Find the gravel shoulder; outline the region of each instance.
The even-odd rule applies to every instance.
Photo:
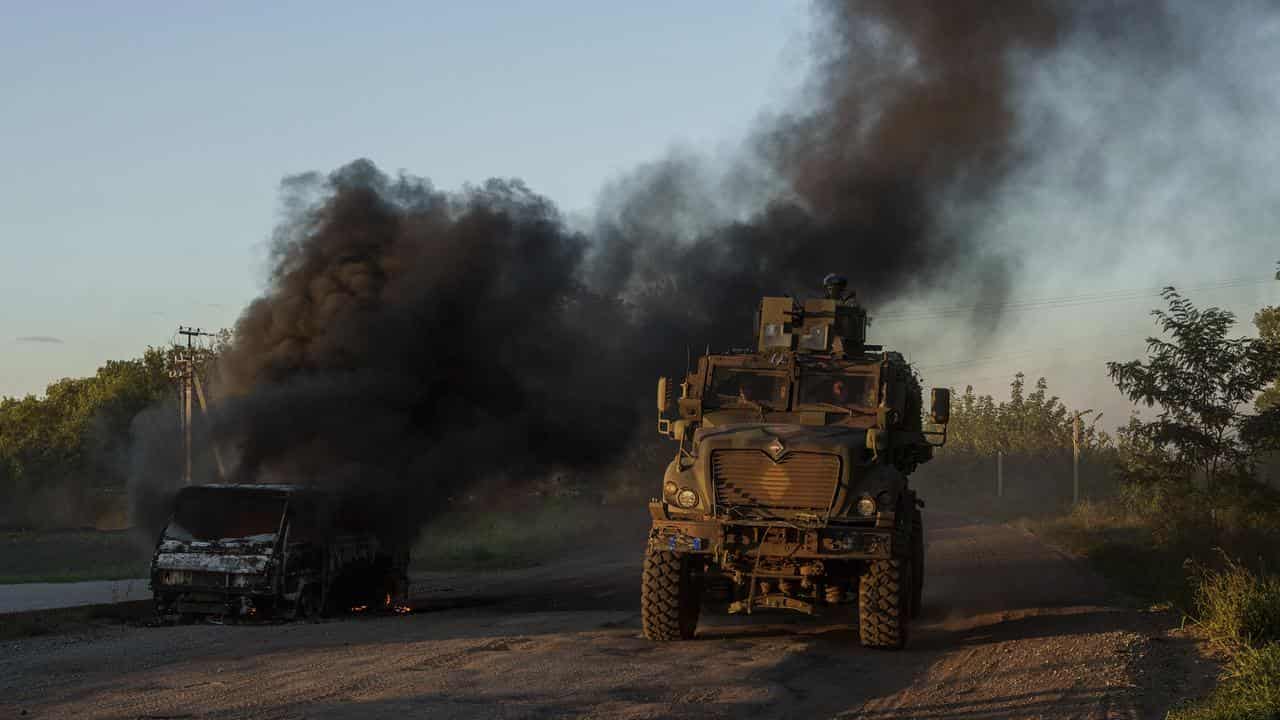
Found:
[[[1217,670],[1169,615],[1135,611],[1114,604],[1104,584],[1084,566],[1019,529],[933,513],[925,521],[930,525],[924,613],[905,652],[872,651],[859,647],[851,615],[812,618],[789,615],[705,616],[695,641],[654,644],[639,637],[638,589],[643,535],[533,569],[479,574],[441,573],[418,577],[415,587],[416,614],[397,617],[360,617],[323,623],[254,626],[100,627],[81,633],[7,641],[0,653],[0,718],[25,717],[353,718],[394,716],[444,718],[732,718],[1160,718],[1171,704],[1206,691]]]

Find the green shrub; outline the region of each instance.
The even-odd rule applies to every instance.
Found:
[[[1199,569],[1196,573],[1195,601],[1200,623],[1211,636],[1237,646],[1259,646],[1280,642],[1280,575],[1257,575],[1224,554],[1225,567],[1220,570]]]
[[[153,546],[125,531],[100,532],[96,531],[60,531],[56,532],[0,532],[0,583],[63,582],[141,578],[147,575]]]
[[[1169,720],[1274,720],[1280,717],[1280,643],[1275,643],[1259,648],[1243,647],[1235,654],[1229,664],[1224,682],[1207,698],[1192,705],[1169,714]]]

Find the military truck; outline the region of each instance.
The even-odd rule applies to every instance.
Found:
[[[753,348],[704,355],[685,373],[676,399],[668,378],[658,380],[658,431],[677,443],[676,455],[665,471],[660,496],[649,503],[652,522],[642,574],[642,629],[649,640],[691,639],[704,605],[745,614],[761,609],[782,609],[811,614],[855,611],[862,645],[900,649],[908,639],[908,620],[920,610],[925,562],[921,502],[908,482],[909,474],[945,442],[951,391],[935,388],[926,425],[918,376],[900,354],[866,343],[867,312],[854,301],[844,278],[832,274],[824,280],[825,297],[801,300],[790,297],[766,297],[759,303]]]
[[[357,499],[342,497],[299,485],[245,484],[211,484],[185,487],[177,494],[172,515],[158,541],[151,567],[151,583],[157,615],[164,621],[190,621],[205,615],[229,618],[286,619],[312,618],[354,608],[396,607],[408,593],[408,549],[379,537],[372,517]]]

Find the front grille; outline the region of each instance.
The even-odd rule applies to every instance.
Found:
[[[225,587],[227,584],[227,577],[225,573],[205,572],[196,571],[191,573],[191,578],[190,585],[200,587]]]
[[[825,453],[805,452],[788,453],[778,463],[763,451],[751,449],[735,449],[714,451],[711,460],[717,503],[721,505],[753,506],[826,512],[830,506],[840,477],[841,463],[839,456]]]
[[[182,570],[162,570],[159,575],[159,581],[162,585],[196,587],[224,587],[227,583],[227,577],[225,573]]]

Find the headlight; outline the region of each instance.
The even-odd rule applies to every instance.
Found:
[[[872,517],[876,512],[877,507],[875,500],[868,496],[864,496],[857,501],[856,508],[857,513],[863,517]]]
[[[698,503],[699,498],[696,492],[690,489],[686,488],[680,490],[676,497],[676,503],[680,508],[689,509],[695,507]]]
[[[675,483],[671,481],[667,481],[664,485],[664,491],[665,495],[669,496],[673,496],[678,492],[678,487]]]

